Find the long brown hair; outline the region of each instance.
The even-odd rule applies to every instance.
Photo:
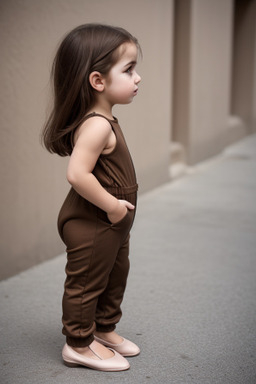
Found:
[[[42,134],[42,140],[47,150],[52,153],[56,153],[61,156],[66,156],[71,154],[73,147],[73,139],[75,130],[81,124],[89,109],[93,104],[95,100],[94,92],[89,81],[90,72],[97,71],[104,75],[108,73],[111,68],[119,59],[117,48],[124,43],[129,42],[134,42],[139,49],[138,40],[128,32],[121,28],[98,24],[85,24],[76,28],[69,32],[60,45],[58,49],[53,63],[51,75],[53,80],[54,92],[54,107],[44,127]]]

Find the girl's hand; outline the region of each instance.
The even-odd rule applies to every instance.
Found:
[[[112,224],[114,224],[120,221],[124,218],[127,213],[128,210],[132,210],[136,207],[129,202],[125,200],[118,200],[118,204],[116,209],[115,210],[111,212],[107,212],[107,214],[108,218]]]

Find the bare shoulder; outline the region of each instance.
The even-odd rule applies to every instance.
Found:
[[[98,116],[93,116],[88,119],[80,126],[79,131],[92,130],[96,132],[97,132],[101,131],[103,134],[106,133],[110,133],[112,129],[111,126],[111,125],[108,120],[102,117]]]
[[[110,122],[109,124],[108,120],[102,117],[98,116],[93,116],[86,120],[77,130],[75,134],[75,143],[78,139],[80,140],[84,138],[88,139],[90,137],[95,139],[96,140],[104,141],[108,139],[112,132],[112,128]]]

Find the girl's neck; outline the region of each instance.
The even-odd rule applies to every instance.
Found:
[[[88,113],[92,113],[93,112],[103,115],[109,119],[112,120],[114,119],[112,112],[113,105],[110,104],[105,98],[103,94],[99,94],[96,99],[94,105],[90,108]]]

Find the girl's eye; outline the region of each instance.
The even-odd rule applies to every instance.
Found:
[[[131,74],[132,74],[133,67],[129,67],[126,71],[126,73]]]

